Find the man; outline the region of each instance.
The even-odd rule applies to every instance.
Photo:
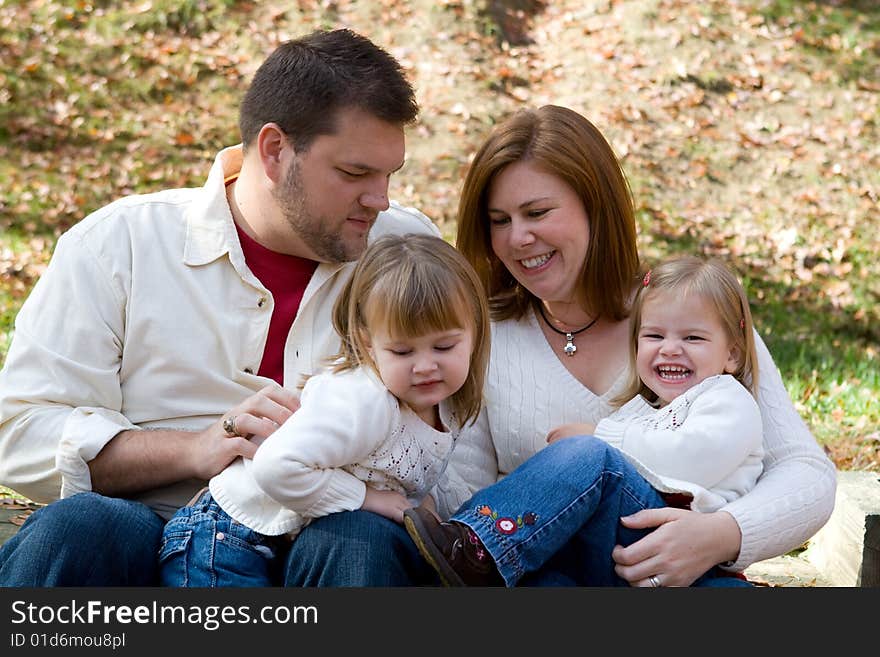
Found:
[[[160,537],[165,520],[237,456],[253,457],[258,444],[299,407],[295,389],[303,375],[314,373],[339,344],[329,319],[333,303],[369,237],[389,232],[440,233],[425,215],[387,201],[388,179],[404,164],[404,127],[416,119],[418,105],[397,61],[366,38],[347,30],[319,31],[281,45],[258,69],[240,107],[241,145],[220,151],[203,188],[172,190],[120,199],[88,216],[59,239],[52,261],[19,313],[5,368],[0,373],[0,482],[37,501],[46,502],[0,550],[0,586],[155,585]],[[376,583],[366,562],[374,559],[366,547],[349,575],[333,584]],[[378,543],[406,543],[405,531],[391,523]],[[298,584],[288,573],[279,583]]]

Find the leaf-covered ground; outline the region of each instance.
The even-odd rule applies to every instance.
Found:
[[[217,149],[237,142],[236,105],[254,69],[279,41],[322,27],[347,26],[366,34],[400,58],[417,89],[423,117],[409,132],[407,164],[393,182],[392,196],[427,212],[452,240],[458,189],[472,153],[495,121],[523,105],[564,104],[584,113],[606,133],[621,158],[637,198],[643,255],[650,262],[670,252],[691,251],[722,256],[738,270],[748,287],[756,318],[801,413],[841,469],[880,469],[880,209],[880,111],[880,8],[874,0],[708,0],[698,3],[681,0],[427,0],[216,2],[193,0],[0,1],[0,329],[0,363],[7,350],[16,311],[45,266],[58,235],[89,212],[121,195],[200,183]]]

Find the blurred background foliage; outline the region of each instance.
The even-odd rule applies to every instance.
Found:
[[[122,195],[201,184],[217,149],[238,142],[236,105],[254,69],[278,42],[320,27],[350,27],[373,38],[399,58],[417,88],[423,116],[409,133],[407,166],[393,180],[392,196],[427,213],[454,240],[457,193],[471,155],[494,122],[523,105],[564,104],[582,112],[604,131],[621,158],[637,200],[641,250],[648,263],[676,251],[722,256],[739,272],[749,292],[758,328],[774,355],[797,408],[840,468],[880,470],[880,265],[878,100],[880,96],[880,6],[872,0],[709,0],[698,4],[679,0],[411,0],[262,2],[189,0],[94,1],[0,0],[0,365],[8,348],[16,312],[47,264],[58,235],[90,212]]]

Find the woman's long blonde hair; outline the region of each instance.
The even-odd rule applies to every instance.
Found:
[[[333,370],[338,372],[362,366],[370,367],[378,376],[378,369],[369,352],[371,330],[385,328],[391,336],[417,337],[431,332],[470,328],[473,332],[473,345],[468,376],[464,384],[450,399],[452,410],[463,425],[476,419],[482,407],[484,382],[488,365],[490,342],[489,313],[486,297],[480,281],[472,267],[454,247],[438,237],[419,234],[381,236],[370,244],[355,266],[354,272],[334,305],[333,326],[341,338],[341,350],[334,358]]]
[[[636,360],[643,307],[648,298],[660,291],[673,292],[680,298],[693,294],[708,302],[714,310],[738,358],[738,368],[731,374],[756,397],[758,389],[758,371],[752,317],[745,291],[733,272],[719,259],[704,259],[693,256],[681,256],[664,261],[648,271],[636,295],[632,309],[630,343],[630,372],[626,387],[621,394],[613,399],[611,403],[620,406],[639,393],[650,401],[655,401],[657,397],[640,379],[636,370]]]

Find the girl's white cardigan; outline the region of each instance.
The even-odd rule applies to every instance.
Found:
[[[340,373],[322,373],[308,379],[301,395],[301,407],[280,427],[260,445],[253,460],[240,458],[210,480],[209,487],[214,499],[232,518],[265,535],[295,534],[312,518],[336,512],[362,508],[367,484],[379,489],[398,491],[416,505],[436,483],[447,463],[458,434],[458,422],[445,403],[440,403],[440,418],[449,431],[438,431],[428,425],[390,393],[371,371],[361,368]]]

